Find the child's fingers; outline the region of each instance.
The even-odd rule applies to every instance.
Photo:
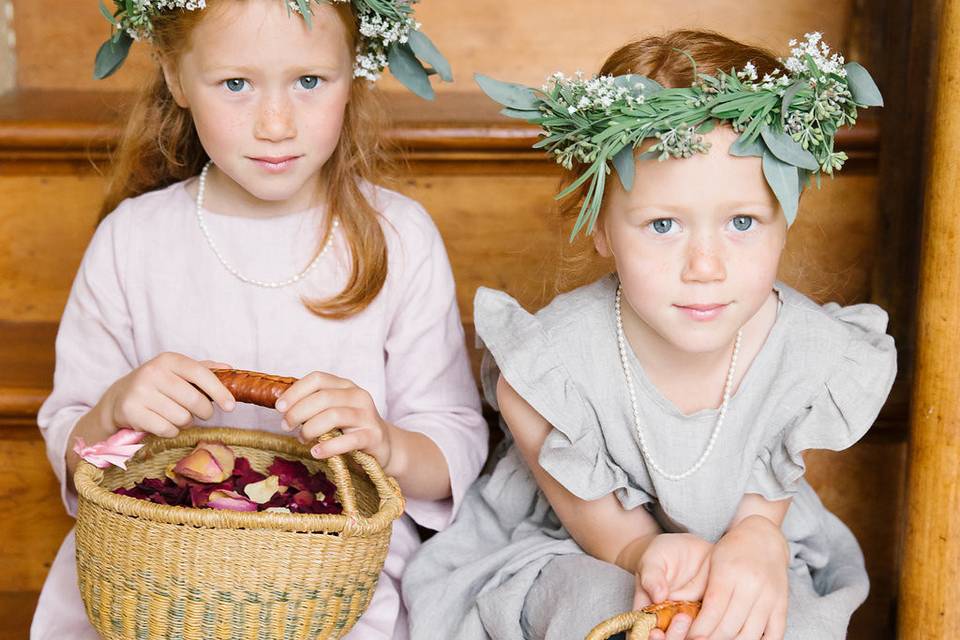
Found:
[[[366,439],[362,432],[356,431],[351,431],[332,439],[319,442],[312,447],[311,451],[311,455],[318,459],[325,459],[335,455],[339,455],[358,450],[363,450],[366,446]]]
[[[690,629],[689,635],[694,639],[706,638],[712,635],[720,623],[730,603],[732,595],[732,587],[712,581],[708,583],[701,609]]]
[[[644,562],[639,577],[640,585],[654,602],[662,602],[667,598],[669,591],[666,574],[666,568],[661,559],[655,559],[651,562]]]
[[[291,429],[310,420],[314,417],[326,411],[341,408],[359,408],[362,403],[362,390],[356,387],[346,388],[326,388],[317,390],[293,404],[282,414],[285,425]]]
[[[301,433],[305,441],[311,441],[319,438],[333,429],[365,426],[365,415],[363,411],[350,407],[336,407],[326,410],[312,417],[301,426]]]
[[[278,399],[275,406],[282,414],[308,396],[321,389],[348,389],[356,386],[350,381],[324,372],[312,372],[293,383]]]
[[[772,611],[764,632],[763,640],[783,640],[785,635],[788,604],[786,597],[780,597],[775,604]]]
[[[652,599],[642,586],[639,575],[635,573],[635,590],[633,610],[639,610],[653,603]]]
[[[197,387],[176,375],[172,375],[165,381],[161,389],[164,394],[194,416],[204,420],[210,419],[213,415],[214,410],[211,402]]]
[[[172,438],[179,434],[179,430],[165,418],[144,406],[141,406],[131,414],[129,426],[136,430],[149,433],[166,438]]]
[[[211,370],[200,363],[185,356],[171,358],[171,371],[186,381],[195,385],[223,410],[229,412],[235,407],[235,400],[230,392]]]
[[[679,614],[672,619],[665,635],[665,640],[683,640],[687,638],[687,634],[692,622],[692,618],[685,614]]]
[[[702,562],[700,567],[694,576],[689,582],[677,589],[670,592],[667,599],[682,601],[698,601],[703,599],[708,584],[710,565],[709,558]]]
[[[198,362],[198,364],[212,370],[221,369],[233,369],[236,368],[229,364],[217,361],[207,360],[203,360]]]
[[[769,620],[772,602],[766,601],[760,601],[750,610],[739,632],[734,638],[734,640],[761,640],[768,620]]]
[[[193,421],[193,414],[176,401],[164,393],[163,390],[156,390],[148,395],[144,403],[145,408],[155,413],[161,417],[179,430],[190,426]]]
[[[727,608],[715,630],[710,635],[711,640],[715,638],[724,640],[738,638],[758,602],[758,590],[749,587],[745,589],[738,587],[734,591],[729,601]],[[753,640],[759,640],[759,635],[763,627],[757,630],[757,635],[753,636]]]

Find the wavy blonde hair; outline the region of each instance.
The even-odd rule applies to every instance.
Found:
[[[365,80],[356,78],[353,83],[338,144],[319,178],[325,186],[326,203],[332,215],[326,216],[318,248],[324,246],[331,232],[334,218],[339,219],[351,253],[351,273],[343,290],[328,299],[304,301],[305,306],[318,316],[333,319],[347,318],[365,309],[381,291],[387,275],[387,248],[379,214],[360,190],[362,183],[382,180],[388,167],[387,150],[382,138],[384,108]],[[167,86],[159,60],[177,61],[188,47],[190,35],[203,18],[227,3],[243,0],[209,0],[204,11],[168,10],[154,17],[154,53],[157,63],[152,75],[143,86],[133,107],[107,173],[107,189],[100,215],[101,220],[124,200],[197,176],[209,159],[200,142],[190,111],[177,105]],[[350,50],[354,50],[360,37],[357,20],[350,3],[332,3],[347,29]]]

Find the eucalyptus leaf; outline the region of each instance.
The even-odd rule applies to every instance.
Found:
[[[502,108],[499,113],[505,116],[529,121],[538,120],[541,118],[542,114],[539,110],[525,110],[513,109],[509,107]]]
[[[99,8],[102,15],[113,25],[118,24],[115,18],[103,3],[103,0],[100,0],[99,4]]]
[[[450,64],[429,38],[419,30],[410,31],[408,42],[413,52],[422,60],[428,63],[439,75],[442,80],[446,82],[453,82],[453,76]]]
[[[118,37],[113,37],[105,42],[101,46],[96,55],[94,69],[94,79],[103,79],[108,77],[118,70],[124,62],[128,54],[133,41],[132,37],[127,32],[120,32]]]
[[[629,144],[613,156],[612,161],[614,167],[619,177],[621,184],[626,191],[631,191],[634,183],[635,171],[635,164],[634,149],[632,144]]]
[[[869,107],[879,107],[883,106],[883,98],[877,86],[867,70],[856,62],[849,62],[844,67],[847,73],[847,80],[850,91],[854,99],[858,104]]]
[[[769,151],[765,150],[762,157],[762,166],[764,175],[768,184],[774,193],[784,212],[789,227],[796,218],[800,193],[798,171],[797,167],[782,161]]]
[[[717,122],[715,119],[708,119],[699,125],[696,130],[698,134],[705,134],[709,133],[715,129]]]
[[[309,0],[296,0],[299,10],[308,27],[308,28],[312,28],[312,12],[309,6]]]
[[[407,44],[394,43],[388,50],[388,60],[390,72],[405,86],[415,94],[427,100],[434,100],[435,94],[430,82],[429,77],[425,69]]]
[[[797,167],[813,171],[819,169],[819,164],[811,152],[805,149],[787,134],[780,131],[775,131],[772,127],[768,126],[761,129],[761,136],[767,147],[778,159]]]
[[[787,118],[789,108],[794,98],[804,87],[808,86],[806,81],[802,80],[795,82],[787,88],[782,98],[781,113],[781,122],[785,122]]]
[[[762,157],[765,149],[763,142],[759,139],[750,140],[746,134],[741,134],[735,142],[730,147],[729,151],[730,155],[741,157]]]
[[[478,85],[490,98],[504,106],[521,110],[538,110],[541,102],[532,89],[523,85],[499,81],[484,75],[477,73],[474,78]]]

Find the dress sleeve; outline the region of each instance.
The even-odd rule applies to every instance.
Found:
[[[41,407],[38,416],[38,424],[45,441],[48,458],[61,487],[61,494],[68,513],[75,517],[78,497],[68,486],[65,454],[72,443],[68,441],[76,422],[92,408],[111,384],[137,366],[130,320],[122,282],[124,241],[118,228],[118,211],[106,218],[98,227],[86,251],[73,284],[60,324],[56,340],[56,354],[53,390]]]
[[[893,338],[886,334],[887,313],[875,305],[862,304],[845,307],[830,302],[822,308],[832,319],[841,325],[846,345],[837,350],[835,360],[828,368],[823,382],[816,387],[811,399],[799,414],[792,417],[784,429],[762,449],[755,463],[747,491],[774,500],[790,497],[799,490],[799,483],[805,471],[803,452],[809,449],[843,450],[857,442],[873,424],[888,396],[897,371],[896,352]]]
[[[487,455],[488,445],[488,427],[481,413],[479,397],[468,359],[451,267],[439,233],[425,211],[418,210],[416,227],[406,227],[396,260],[390,267],[398,272],[391,292],[392,318],[385,345],[387,414],[385,418],[403,429],[424,434],[436,443],[446,460],[450,476],[451,498],[439,501],[406,499],[406,512],[419,524],[432,530],[442,530],[450,523],[466,491],[479,474]]]
[[[526,312],[519,303],[504,292],[481,288],[475,298],[475,321],[478,337],[489,352],[483,377],[485,394],[489,402],[496,408],[495,393],[496,377],[501,374],[515,391],[553,427],[543,443],[538,458],[539,465],[569,491],[582,500],[596,500],[613,492],[627,510],[652,501],[650,496],[631,482],[626,472],[611,459],[604,443],[597,414],[585,399],[578,385],[569,373],[557,346],[537,317]]]

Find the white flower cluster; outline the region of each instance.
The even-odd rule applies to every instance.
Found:
[[[744,86],[752,90],[757,91],[763,90],[772,91],[778,88],[784,88],[790,85],[792,81],[789,76],[782,74],[780,69],[775,69],[770,73],[765,73],[761,79],[752,60],[746,64],[742,70],[736,72],[737,78],[742,82]]]
[[[390,46],[396,43],[402,44],[407,43],[411,32],[419,29],[421,25],[409,15],[399,18],[392,18],[370,10],[362,12],[359,16],[359,31],[364,40],[358,48],[354,69],[354,77],[360,77],[365,78],[373,82],[379,79],[383,71],[388,65],[387,52]]]
[[[407,43],[411,31],[419,30],[420,26],[410,14],[401,12],[402,17],[385,16],[365,6],[359,13],[359,30],[363,40],[358,44],[353,77],[364,77],[372,82],[377,81],[388,66],[387,50],[395,43]],[[150,17],[162,11],[178,9],[190,11],[206,9],[206,0],[134,0],[132,12],[125,10],[117,17],[117,28],[125,32],[135,40],[151,37],[153,29]],[[293,12],[301,13],[299,4],[294,0],[286,0],[287,7]],[[351,0],[326,0],[337,3],[353,2]],[[400,0],[400,4],[410,4],[416,0]],[[124,7],[124,3],[115,0],[119,7]],[[324,0],[310,0],[310,2],[320,2]]]
[[[836,53],[830,54],[830,48],[822,39],[822,34],[818,32],[804,34],[805,42],[799,42],[793,38],[788,44],[791,48],[791,56],[786,61],[781,61],[790,72],[796,75],[802,75],[807,72],[806,55],[811,57],[816,67],[824,74],[834,74],[845,78],[846,72],[843,67],[844,57]]]
[[[132,13],[124,12],[119,19],[119,28],[124,31],[134,40],[138,40],[144,37],[149,38],[152,32],[151,15],[163,10],[181,9],[189,11],[205,9],[206,5],[206,0],[134,0]]]
[[[601,110],[609,114],[616,103],[630,108],[644,103],[644,97],[633,92],[630,88],[617,83],[613,76],[600,76],[585,80],[582,73],[578,71],[574,77],[568,78],[561,73],[555,73],[544,87],[544,92],[558,95],[566,102],[569,114],[586,111]]]

